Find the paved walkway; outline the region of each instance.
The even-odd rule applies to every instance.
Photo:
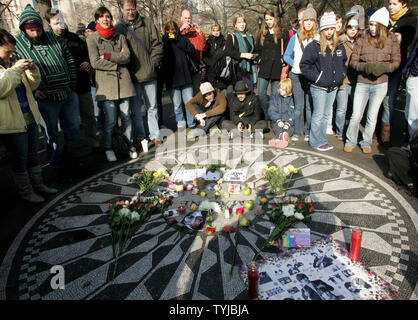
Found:
[[[154,215],[134,236],[120,260],[118,276],[111,282],[113,266],[110,231],[106,222],[106,205],[109,200],[121,196],[129,198],[138,190],[127,184],[127,177],[143,168],[177,168],[182,164],[224,163],[231,167],[245,167],[249,168],[247,182],[264,183],[255,176],[261,164],[282,166],[292,163],[299,171],[290,184],[290,190],[296,192],[309,192],[317,202],[317,210],[310,225],[313,240],[329,235],[348,248],[350,243],[350,227],[357,226],[364,230],[360,260],[378,275],[399,289],[399,295],[393,299],[417,299],[416,287],[418,278],[418,231],[417,200],[384,176],[387,168],[383,153],[374,145],[372,154],[366,156],[357,149],[351,154],[342,152],[343,145],[333,137],[329,138],[335,149],[325,153],[313,150],[303,141],[293,142],[285,151],[268,146],[269,133],[262,141],[255,140],[235,145],[220,138],[215,144],[201,141],[193,142],[173,150],[167,149],[166,144],[132,161],[120,161],[113,165],[104,162],[103,155],[97,155],[98,165],[95,175],[88,178],[55,179],[49,167],[45,168],[46,179],[62,192],[44,205],[32,206],[19,200],[12,186],[7,164],[1,168],[0,177],[6,210],[1,217],[1,233],[0,299],[19,299],[28,300],[51,299],[122,299],[161,300],[176,299],[197,300],[216,299],[220,300],[247,299],[248,295],[243,283],[238,277],[237,267],[231,278],[229,272],[232,261],[234,234],[227,237],[220,235],[208,236],[202,232],[194,234],[184,233],[175,226],[168,226],[161,215]],[[250,218],[255,224],[254,228],[241,232],[236,265],[250,261],[266,238],[270,224],[266,218],[256,218],[250,214]],[[65,270],[65,290],[52,290],[50,268],[55,265],[62,265]],[[236,197],[229,202],[238,203],[244,199]],[[263,253],[264,257],[271,255],[274,251]],[[254,194],[255,200],[262,195]]]

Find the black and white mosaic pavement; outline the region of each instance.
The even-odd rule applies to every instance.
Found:
[[[58,197],[34,216],[16,238],[9,250],[0,268],[0,299],[37,300],[78,299],[136,299],[145,300],[194,299],[198,300],[213,299],[226,300],[247,299],[248,294],[244,284],[238,277],[238,266],[251,260],[266,239],[270,225],[267,217],[257,218],[250,213],[254,226],[247,230],[240,229],[239,245],[233,275],[229,274],[232,262],[235,234],[207,236],[204,232],[190,233],[184,232],[176,226],[169,226],[161,214],[154,215],[136,234],[119,260],[117,277],[112,281],[113,261],[110,230],[107,224],[106,206],[109,201],[116,198],[131,198],[138,190],[127,183],[128,177],[142,168],[156,169],[160,167],[174,169],[186,164],[200,164],[223,163],[232,168],[248,167],[247,182],[256,182],[257,187],[264,182],[256,177],[263,164],[282,166],[292,163],[300,172],[289,182],[289,190],[295,193],[309,193],[316,202],[316,211],[310,224],[313,240],[329,235],[349,248],[351,237],[351,227],[356,226],[363,228],[363,236],[360,260],[379,276],[400,290],[395,299],[410,299],[416,286],[418,275],[417,216],[414,210],[397,191],[375,176],[349,163],[321,153],[292,148],[282,150],[260,144],[246,144],[234,146],[222,143],[215,145],[198,145],[171,150],[163,149],[157,154],[151,152],[142,157],[97,175],[79,184]],[[56,265],[62,265],[65,271],[65,290],[51,289],[51,268]],[[227,200],[238,202],[243,199],[238,197]],[[274,253],[273,249],[262,256],[267,257]]]

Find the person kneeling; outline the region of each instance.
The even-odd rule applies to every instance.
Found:
[[[269,141],[269,145],[281,148],[287,147],[294,130],[294,103],[292,97],[292,85],[290,79],[284,79],[279,83],[277,92],[273,93],[270,100],[268,112],[271,122],[271,126],[275,134],[275,138]]]
[[[222,129],[230,130],[232,139],[239,136],[249,137],[254,134],[255,130],[259,130],[264,132],[268,132],[268,122],[265,120],[261,120],[261,107],[259,99],[255,93],[250,90],[246,82],[240,80],[235,84],[233,93],[229,93],[227,97],[229,112],[229,116],[230,120],[226,120],[222,121]]]
[[[190,140],[208,133],[212,128],[218,132],[220,132],[219,128],[216,126],[221,120],[226,108],[226,97],[219,89],[215,89],[210,82],[205,82],[200,85],[200,91],[189,101],[187,103],[185,107],[196,120],[198,124],[195,129],[191,130],[187,135],[187,139]]]

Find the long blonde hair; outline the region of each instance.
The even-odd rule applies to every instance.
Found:
[[[326,55],[326,50],[328,46],[331,50],[333,56],[338,44],[338,39],[336,30],[334,30],[334,32],[330,45],[328,42],[324,34],[325,30],[321,30],[323,31],[320,31],[320,37],[319,44],[320,42],[321,55],[324,56]]]
[[[275,14],[273,10],[271,10],[267,9],[264,13],[264,18],[268,15],[272,17],[274,17],[273,32],[274,30],[274,42],[277,44],[281,35],[281,29],[279,21]],[[264,44],[265,36],[269,33],[269,29],[267,25],[264,19],[260,29],[259,36],[260,42],[262,46]]]

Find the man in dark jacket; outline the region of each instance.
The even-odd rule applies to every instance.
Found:
[[[157,92],[157,83],[158,71],[163,55],[163,47],[160,34],[151,19],[140,16],[136,8],[136,0],[122,0],[121,5],[124,21],[115,28],[126,36],[131,54],[131,60],[129,67],[136,90],[137,96],[131,98],[131,106],[133,121],[133,134],[135,145],[138,146],[138,142],[145,139],[145,130],[142,118],[142,103],[144,102],[147,112],[149,135],[150,140],[157,146],[161,145],[159,134]]]
[[[89,143],[93,147],[98,147],[99,145],[96,134],[96,121],[94,113],[94,106],[90,86],[90,77],[91,67],[89,61],[88,51],[86,42],[81,39],[78,35],[68,30],[68,28],[64,22],[61,12],[58,10],[53,8],[48,10],[45,15],[45,19],[51,28],[52,32],[62,40],[68,47],[77,67],[77,80],[76,92],[79,98],[79,109],[82,129],[84,129],[84,133]]]
[[[261,107],[259,99],[256,94],[249,89],[248,85],[245,81],[241,80],[234,85],[234,92],[227,95],[229,114],[229,120],[222,120],[222,129],[231,130],[231,138],[242,135],[246,136],[250,136],[258,129],[264,131],[268,129],[268,124],[266,120],[261,120]]]

